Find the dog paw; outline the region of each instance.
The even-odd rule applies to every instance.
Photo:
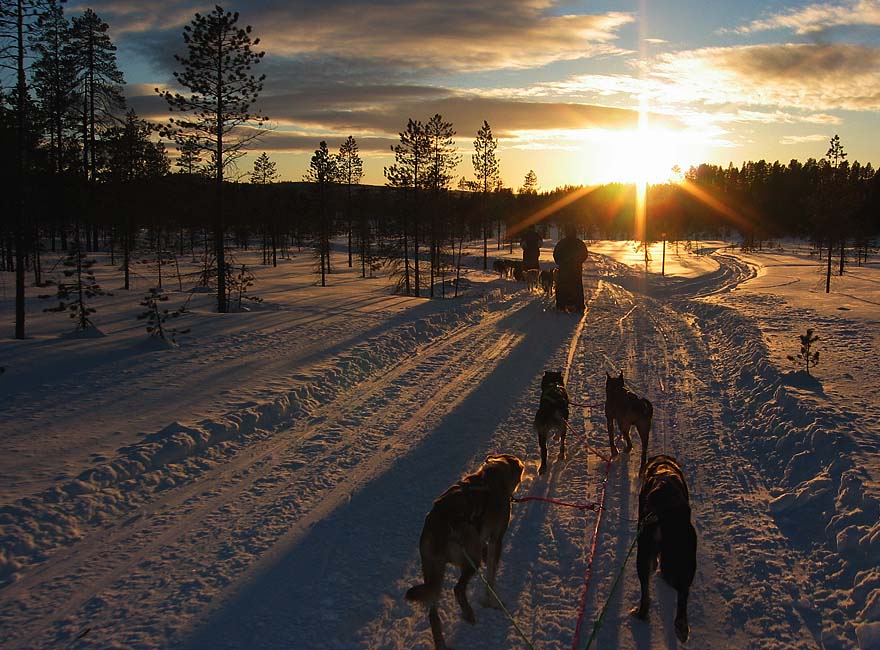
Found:
[[[644,610],[639,606],[631,608],[630,613],[633,616],[639,619],[644,621],[648,619],[648,611],[646,607]]]

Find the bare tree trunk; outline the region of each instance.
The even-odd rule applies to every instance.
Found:
[[[830,293],[830,288],[832,263],[833,245],[833,240],[829,239],[827,257],[826,286],[826,293]]]

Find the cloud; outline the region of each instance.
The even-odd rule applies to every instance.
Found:
[[[452,3],[441,0],[325,0],[317,3],[312,0],[268,0],[258,3],[233,2],[227,9],[241,9],[240,25],[253,25],[253,34],[261,39],[260,47],[273,56],[291,58],[302,57],[382,61],[386,67],[395,66],[405,70],[466,71],[535,68],[555,62],[624,53],[615,43],[619,29],[635,20],[632,14],[617,11],[591,15],[557,15],[553,10],[558,2],[551,0],[463,0]],[[165,0],[146,3],[129,0],[99,0],[88,4],[111,24],[114,36],[136,40],[171,30],[180,31],[192,18],[195,11],[208,12],[204,5],[178,0]],[[86,5],[77,2],[70,9],[77,10]]]
[[[880,26],[880,0],[852,0],[838,4],[819,3],[753,21],[748,25],[732,31],[744,34],[781,29],[789,30],[801,35],[824,31],[832,27],[853,26]]]
[[[783,137],[779,140],[780,144],[788,145],[817,142],[822,141],[826,141],[830,139],[827,134],[811,134],[813,135],[795,136],[787,136]]]
[[[730,103],[742,106],[774,106],[816,111],[849,110],[854,111],[874,111],[880,109],[880,48],[843,44],[773,44],[722,48],[709,48],[662,55],[652,65],[652,76],[666,85],[661,96],[669,103],[684,104],[695,102],[711,105]]]

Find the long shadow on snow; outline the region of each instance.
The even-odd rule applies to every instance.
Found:
[[[265,568],[218,610],[182,645],[189,650],[225,648],[358,648],[357,633],[383,613],[387,603],[397,603],[402,618],[415,611],[402,598],[409,585],[400,580],[418,560],[418,536],[433,499],[464,474],[476,468],[486,453],[507,451],[506,447],[489,446],[499,424],[509,417],[509,408],[524,392],[534,391],[532,379],[543,369],[547,355],[569,341],[578,324],[578,316],[543,312],[543,301],[536,300],[499,322],[497,329],[520,332],[523,336],[489,374],[408,453],[400,457],[389,469],[353,492],[349,502],[315,525],[308,534],[273,566]],[[458,619],[457,611],[444,611],[444,620]]]

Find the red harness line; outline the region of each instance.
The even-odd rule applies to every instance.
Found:
[[[598,450],[591,446],[587,440],[586,435],[582,434],[571,426],[567,419],[565,421],[566,427],[573,433],[579,436],[586,448],[604,461],[605,463],[610,464],[612,459],[598,451]]]
[[[605,467],[605,475],[603,479],[601,496],[600,498],[596,523],[592,538],[590,552],[584,578],[584,585],[579,604],[578,615],[572,646],[572,650],[577,650],[579,645],[579,641],[582,623],[585,611],[588,591],[591,579],[592,568],[597,544],[598,533],[603,512],[605,508],[606,489],[611,465],[611,461],[607,459]]]

